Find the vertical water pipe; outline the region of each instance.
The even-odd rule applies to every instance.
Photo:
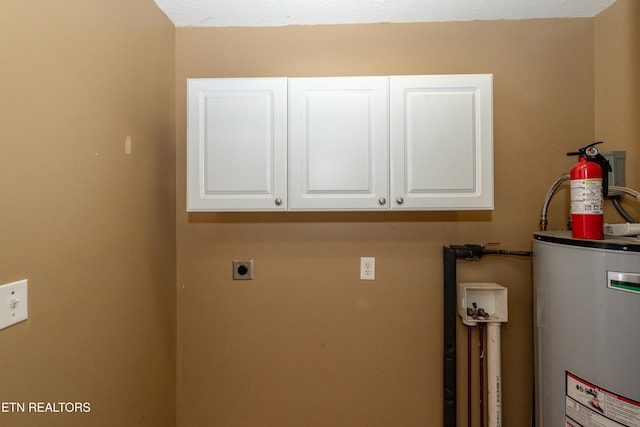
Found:
[[[471,394],[472,386],[472,327],[467,325],[467,426],[472,427],[472,392]]]
[[[457,316],[457,296],[456,292],[457,282],[457,275],[456,266],[458,258],[469,260],[479,260],[484,252],[483,245],[453,245],[449,247],[443,247],[443,271],[444,275],[443,288],[443,333],[444,337],[443,362],[443,427],[457,427],[457,353],[456,344],[457,336],[456,332]]]
[[[480,427],[484,427],[485,425],[484,398],[485,394],[484,387],[484,362],[485,358],[484,337],[484,324],[480,322],[478,326],[479,330],[479,401],[480,423]]]
[[[488,427],[501,427],[502,423],[501,398],[502,398],[501,381],[501,352],[500,332],[501,322],[488,322],[487,325],[487,390]]]
[[[523,256],[531,257],[533,252],[527,251],[495,250],[487,250],[481,245],[467,245],[452,245],[448,247],[443,247],[444,280],[443,285],[444,348],[443,353],[443,427],[456,427],[457,423],[456,388],[457,377],[456,372],[456,316],[457,307],[456,290],[457,282],[456,265],[458,257],[467,260],[479,260],[484,254]]]
[[[444,308],[443,313],[444,319],[443,379],[443,427],[456,427],[457,423],[456,419],[457,415],[456,396],[457,369],[456,364],[456,318],[457,314],[456,287],[457,280],[456,275],[456,262],[458,255],[455,249],[448,247],[443,247],[443,253],[444,269],[443,304]]]

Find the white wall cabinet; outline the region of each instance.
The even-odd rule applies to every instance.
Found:
[[[388,210],[388,77],[336,77],[332,78],[289,78],[289,210]]]
[[[188,83],[188,143],[187,201],[189,211],[340,210],[448,210],[493,209],[493,182],[492,75],[441,75],[430,76],[227,79],[190,79]]]
[[[287,78],[240,78],[236,79],[188,79],[187,120],[187,211],[263,211],[287,209]]]
[[[392,209],[443,210],[493,209],[493,128],[492,75],[433,75],[429,76],[391,76],[390,81],[390,145]]]

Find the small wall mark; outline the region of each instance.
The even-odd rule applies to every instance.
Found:
[[[129,136],[127,136],[125,142],[125,152],[128,156],[129,155],[131,154],[132,144],[132,138]]]

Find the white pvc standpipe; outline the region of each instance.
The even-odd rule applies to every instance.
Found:
[[[488,417],[488,427],[499,427],[502,425],[501,402],[502,393],[501,386],[501,356],[500,352],[501,348],[500,335],[500,331],[501,323],[495,322],[487,322],[487,367],[488,393],[487,397]]]

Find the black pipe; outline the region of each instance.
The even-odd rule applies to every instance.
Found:
[[[456,261],[457,257],[456,252],[453,248],[444,247],[443,253],[444,265],[444,364],[443,387],[443,427],[456,427],[456,421],[457,411],[456,404],[456,383],[457,379],[456,364],[456,317],[457,313],[456,290]]]

